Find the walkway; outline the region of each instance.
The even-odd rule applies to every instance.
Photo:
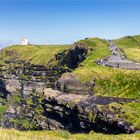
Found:
[[[112,55],[106,58],[100,59],[102,60],[97,60],[96,63],[100,65],[105,66],[117,68],[127,69],[136,70],[140,70],[140,63],[138,63],[131,61],[127,59],[126,58],[125,53],[115,45],[110,42],[110,44],[109,48],[111,52]]]

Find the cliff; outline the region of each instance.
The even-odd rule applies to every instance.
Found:
[[[4,128],[15,128],[21,130],[54,130],[63,129],[68,130],[71,132],[88,132],[92,130],[98,132],[119,134],[117,133],[134,133],[138,129],[132,125],[134,124],[130,122],[125,117],[127,112],[123,111],[123,105],[131,103],[139,104],[139,100],[133,99],[117,98],[109,97],[93,96],[97,82],[95,78],[87,82],[82,82],[77,78],[76,74],[72,74],[76,69],[82,67],[85,60],[88,60],[92,52],[97,50],[91,49],[92,45],[87,42],[80,41],[74,44],[72,48],[62,49],[61,51],[57,51],[54,55],[49,58],[46,65],[40,64],[33,64],[32,61],[28,61],[22,60],[18,53],[13,50],[4,50],[4,54],[1,54],[0,77],[0,126]],[[111,103],[116,103],[115,105]]]

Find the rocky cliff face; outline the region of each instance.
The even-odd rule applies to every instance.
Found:
[[[0,126],[4,128],[15,128],[21,130],[45,130],[47,129],[52,130],[63,129],[68,130],[72,132],[89,132],[91,129],[97,132],[112,133],[132,133],[136,130],[128,123],[124,120],[117,117],[113,113],[108,110],[105,111],[100,109],[99,105],[107,105],[111,102],[116,101],[116,100],[92,96],[89,96],[89,92],[94,84],[90,85],[86,85],[81,83],[75,79],[66,80],[61,77],[62,74],[70,71],[78,66],[86,57],[88,49],[82,44],[77,43],[71,50],[60,53],[56,55],[56,58],[49,62],[48,66],[34,65],[27,62],[17,60],[7,61],[2,65],[0,67]],[[61,89],[62,92],[54,90],[48,88],[57,88],[64,87],[64,84],[70,92],[63,93],[64,88]],[[86,88],[85,94],[80,94],[80,89],[82,93],[85,88]],[[73,91],[72,88],[76,85],[77,89]],[[52,61],[56,61],[56,65],[51,65],[55,63]],[[56,87],[56,81],[58,82],[57,85],[61,85]],[[72,90],[74,94],[71,94]],[[78,92],[78,94],[75,93]]]
[[[16,61],[18,62],[9,62],[2,66],[1,65],[2,70],[1,68],[0,78],[4,85],[6,90],[11,93],[15,93],[16,91],[20,91],[24,93],[22,94],[28,95],[31,91],[38,92],[43,92],[43,89],[46,87],[52,87],[54,86],[54,82],[65,72],[69,71],[69,69],[61,67],[54,66],[49,68],[44,66],[36,65],[32,65],[28,63],[20,61]]]
[[[5,128],[14,128],[22,130],[33,129],[42,129],[37,124],[34,119],[39,116],[42,112],[42,107],[40,101],[42,99],[42,95],[46,87],[54,87],[54,84],[57,79],[65,72],[69,71],[69,69],[67,68],[54,66],[50,67],[48,67],[37,65],[33,65],[26,62],[20,61],[11,61],[9,62],[5,62],[5,64],[1,65],[0,80],[0,92],[1,98],[0,102],[2,106],[1,105],[0,111],[1,109],[0,115],[1,121],[0,125]]]
[[[20,60],[19,60],[13,56],[13,60],[7,60],[2,64],[0,66],[0,102],[1,106],[0,109],[1,123],[0,123],[2,127],[11,128],[16,128],[21,130],[28,129],[47,129],[47,127],[43,128],[37,123],[37,120],[38,120],[42,123],[41,121],[43,117],[41,117],[41,119],[39,116],[42,115],[43,111],[41,100],[43,99],[44,88],[53,88],[55,87],[55,83],[62,74],[66,72],[70,72],[71,70],[70,64],[69,66],[62,62],[65,61],[72,60],[73,54],[77,57],[78,55],[79,59],[74,63],[78,66],[79,63],[84,60],[83,55],[84,53],[84,58],[87,51],[87,47],[83,48],[83,46],[77,50],[77,48],[74,44],[74,47],[72,49],[59,53],[61,54],[56,54],[56,57],[52,59],[51,60],[48,64],[48,66],[30,64],[30,63]],[[15,54],[14,52],[10,53],[9,52],[5,54],[10,56]],[[51,122],[51,119],[48,119],[49,123]],[[68,54],[72,51],[71,55]],[[40,118],[40,119],[37,119],[38,117]],[[31,124],[29,123],[32,122]]]
[[[127,122],[123,118],[119,118],[117,115],[110,111],[108,107],[110,103],[115,102],[121,103],[130,102],[129,99],[127,102],[125,99],[119,100],[115,98],[99,97],[87,95],[68,94],[60,92],[56,90],[53,90],[49,88],[45,88],[43,94],[33,93],[25,97],[24,97],[18,93],[13,94],[7,101],[7,107],[5,112],[1,113],[1,121],[0,125],[5,128],[15,128],[21,130],[57,130],[62,129],[67,130],[71,132],[88,132],[92,130],[96,132],[110,133],[114,134],[125,133],[134,133],[135,129]]]
[[[80,63],[85,60],[89,49],[86,44],[85,44],[81,42],[76,42],[75,44],[74,42],[73,48],[68,51],[57,54],[56,57],[59,61],[60,59],[60,63],[58,64],[63,65],[64,65],[70,68],[70,69],[74,69],[77,68]]]
[[[115,114],[108,109],[107,110],[107,105],[113,102],[128,102],[124,100],[123,99],[119,101],[115,98],[99,97],[87,95],[67,94],[50,89],[45,89],[44,93],[45,97],[43,101],[44,107],[44,114],[46,118],[50,118],[57,121],[57,126],[53,126],[55,127],[55,129],[59,128],[68,130],[72,132],[88,132],[92,130],[97,131],[95,132],[112,133],[116,134],[119,133],[131,133],[135,132],[135,129],[128,123],[124,120],[115,116]],[[100,109],[103,108],[100,106],[104,106],[105,110]]]
[[[73,74],[69,73],[66,73],[62,75],[55,83],[55,89],[56,89],[63,92],[74,94],[89,95],[89,94],[92,95],[93,93],[93,89],[95,85],[95,80],[94,80],[89,83],[82,83],[75,78]]]
[[[30,64],[30,63],[20,60],[15,59],[11,60],[5,61],[3,65],[0,65],[0,76],[1,86],[1,90],[7,90],[4,92],[14,93],[18,91],[22,92],[25,96],[26,95],[30,94],[30,92],[43,92],[43,88],[49,87],[54,88],[55,84],[55,83],[62,74],[70,71],[78,66],[86,57],[88,49],[84,44],[75,43],[72,49],[56,54],[55,58],[51,59],[47,66]],[[14,52],[11,53],[7,53],[7,55],[14,55]],[[6,96],[6,94],[3,95]]]

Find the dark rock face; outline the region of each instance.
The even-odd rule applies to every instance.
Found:
[[[92,130],[96,132],[110,133],[114,134],[125,133],[134,133],[135,129],[128,123],[124,120],[115,116],[116,115],[107,110],[105,111],[99,109],[97,104],[93,104],[97,102],[96,99],[99,99],[92,96],[72,94],[65,94],[55,90],[49,89],[45,89],[44,94],[45,95],[35,94],[31,94],[27,96],[22,97],[21,95],[12,95],[11,99],[8,100],[9,105],[7,109],[3,114],[3,118],[0,124],[3,128],[15,128],[21,130],[55,130],[62,129],[67,130],[74,133],[79,132],[88,132]],[[108,99],[108,103],[110,102],[110,98],[106,98],[107,101]],[[111,101],[116,100],[111,98]],[[16,100],[12,100],[16,98]],[[17,97],[19,97],[18,101]]]
[[[81,56],[85,53],[82,51],[78,51],[75,47],[71,50],[67,50],[65,53],[65,51],[60,54],[56,55],[56,58],[52,60],[58,61],[60,63],[56,63],[56,65],[52,65],[50,62],[47,67],[40,65],[35,65],[21,60],[16,60],[16,56],[13,60],[6,60],[4,64],[0,66],[0,97],[2,100],[0,103],[2,106],[2,111],[0,112],[0,116],[1,120],[0,125],[4,128],[15,128],[21,130],[29,130],[29,129],[33,130],[40,129],[38,130],[45,129],[49,129],[53,130],[54,129],[63,128],[63,125],[53,119],[49,118],[47,118],[43,114],[44,110],[43,109],[42,98],[44,91],[45,88],[50,88],[48,87],[54,88],[55,84],[55,83],[63,73],[71,71],[70,70],[68,66],[68,68],[64,67],[65,63],[63,63],[67,57],[66,57],[69,53],[69,51],[72,51],[77,58],[77,56]],[[77,62],[75,63],[79,64],[82,60],[83,62],[83,57],[79,57]],[[14,52],[7,52],[6,51],[7,55],[12,55],[17,56]],[[39,93],[39,95],[35,94]],[[70,55],[73,56],[73,54]]]
[[[74,42],[73,48],[68,51],[69,52],[64,52],[56,55],[56,58],[59,60],[61,60],[61,64],[60,62],[61,65],[65,65],[69,67],[70,69],[74,69],[77,68],[80,63],[85,60],[89,49],[87,48],[86,44],[80,42],[76,42],[75,44]]]
[[[3,81],[0,79],[0,98],[7,98],[7,96],[9,93],[6,89]]]
[[[95,84],[95,81],[94,81],[90,83],[82,83],[75,78],[74,75],[71,74],[71,73],[67,73],[63,75],[55,82],[55,85],[56,89],[60,90],[61,91],[66,93],[81,94],[85,94],[89,95],[87,94],[92,94],[93,92],[93,88]]]
[[[52,119],[60,123],[56,123],[62,125],[59,125],[59,128],[68,130],[71,132],[88,132],[92,130],[99,132],[116,134],[123,133],[134,133],[135,129],[128,123],[124,120],[115,116],[115,114],[114,114],[108,110],[104,111],[98,108],[98,104],[94,104],[94,102],[97,102],[95,97],[94,96],[90,96],[73,94],[65,94],[57,91],[57,92],[52,90],[46,89],[45,94],[45,98],[43,101],[44,107],[44,115],[48,118]],[[110,98],[104,98],[109,102],[110,102]],[[113,99],[111,97],[111,100],[116,100],[115,98]]]
[[[4,94],[5,97],[8,93],[14,93],[18,91],[19,91],[26,95],[30,94],[32,92],[38,92],[42,93],[45,87],[52,87],[53,89],[55,81],[64,73],[70,70],[62,67],[52,66],[54,67],[47,67],[39,65],[32,65],[28,63],[20,61],[15,61],[15,63],[11,62],[6,62],[6,63],[2,68],[1,66],[0,75],[0,83],[1,89],[0,87],[1,93],[1,94],[5,93]]]

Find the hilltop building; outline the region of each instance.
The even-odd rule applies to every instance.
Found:
[[[28,38],[25,38],[21,41],[21,45],[29,45],[29,42]]]

